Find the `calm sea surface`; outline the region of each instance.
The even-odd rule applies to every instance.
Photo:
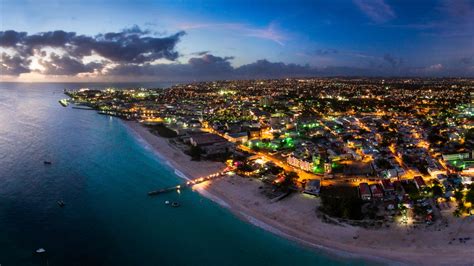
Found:
[[[30,84],[0,83],[0,266],[46,265],[280,265],[367,265],[365,261],[343,258],[304,248],[238,219],[227,210],[194,192],[188,191],[151,198],[146,195],[147,191],[164,186],[179,183],[180,179],[166,163],[161,161],[116,118],[99,115],[94,112],[61,107],[57,101],[66,96],[62,94],[63,88],[78,88],[88,86],[101,87],[105,84]],[[171,208],[163,204],[165,199],[178,200],[183,204],[180,208]],[[34,251],[41,247],[47,250],[47,256],[33,255]],[[67,205],[61,209],[55,202],[61,198]],[[44,160],[53,161],[52,166],[43,165]]]

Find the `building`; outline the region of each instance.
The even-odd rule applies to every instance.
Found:
[[[248,141],[248,134],[245,132],[241,132],[239,133],[232,133],[225,135],[225,138],[234,143],[244,143]]]
[[[381,184],[383,189],[386,194],[390,194],[394,193],[395,189],[393,183],[386,179],[382,180]]]
[[[382,199],[384,195],[383,192],[383,191],[379,185],[375,184],[374,184],[370,186],[370,190],[374,199]]]
[[[305,159],[300,159],[296,157],[294,157],[290,155],[290,156],[287,157],[287,163],[291,165],[299,168],[306,171],[312,171],[313,165],[313,163],[309,161],[303,160]]]
[[[368,184],[366,183],[360,183],[359,186],[359,194],[361,199],[363,200],[370,201],[372,197],[371,192],[371,191]]]
[[[321,183],[319,179],[311,179],[306,183],[304,193],[315,195],[319,195],[321,186]]]
[[[202,134],[197,134],[190,137],[190,142],[192,146],[200,148],[204,156],[214,155],[217,154],[221,154],[229,152],[230,146],[228,141],[224,138],[218,135],[210,133],[206,133]]]
[[[249,139],[253,139],[260,138],[261,134],[261,132],[260,128],[250,128],[248,131],[248,137]]]
[[[415,176],[414,179],[415,184],[418,189],[421,189],[426,187],[426,184],[421,176]]]

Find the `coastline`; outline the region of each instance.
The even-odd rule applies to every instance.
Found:
[[[284,200],[274,204],[269,202],[259,191],[260,181],[236,176],[219,179],[197,185],[194,189],[206,197],[228,209],[238,217],[261,228],[319,251],[324,251],[341,257],[360,258],[386,264],[448,265],[474,265],[474,254],[466,246],[471,246],[474,251],[474,242],[470,241],[465,244],[448,244],[453,237],[474,236],[474,224],[472,217],[465,220],[457,219],[449,219],[450,228],[438,228],[441,230],[419,228],[411,229],[393,226],[389,228],[367,229],[346,225],[334,225],[323,222],[315,214],[319,199],[300,194],[291,196]],[[223,163],[204,161],[191,161],[189,157],[168,143],[166,139],[152,134],[147,129],[136,122],[121,120],[131,131],[161,159],[174,168],[177,175],[186,179],[202,176],[217,172],[225,167]],[[430,246],[425,245],[430,242]],[[458,249],[462,245],[463,249]]]

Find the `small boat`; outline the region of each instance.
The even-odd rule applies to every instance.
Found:
[[[165,205],[169,205],[170,203],[170,201],[166,200],[165,203]]]
[[[64,201],[60,200],[58,200],[57,203],[60,207],[64,207],[65,205]]]
[[[47,251],[43,248],[40,248],[36,250],[36,253],[39,254],[45,253]]]
[[[174,207],[178,207],[181,205],[177,202],[172,202],[171,206]]]
[[[53,163],[50,161],[44,161],[43,163],[46,165],[50,165]]]

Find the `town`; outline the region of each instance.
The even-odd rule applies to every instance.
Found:
[[[138,121],[155,134],[164,138],[195,160],[210,160],[225,162],[229,171],[243,177],[258,179],[263,182],[262,193],[272,199],[279,200],[291,193],[304,193],[322,198],[320,211],[329,217],[336,217],[352,223],[361,220],[397,222],[404,225],[421,224],[430,225],[448,215],[462,217],[474,214],[474,81],[467,79],[427,79],[302,78],[296,79],[225,81],[204,82],[175,85],[166,89],[149,89],[141,88],[96,90],[92,88],[65,91],[76,108],[94,108],[102,114]]]

